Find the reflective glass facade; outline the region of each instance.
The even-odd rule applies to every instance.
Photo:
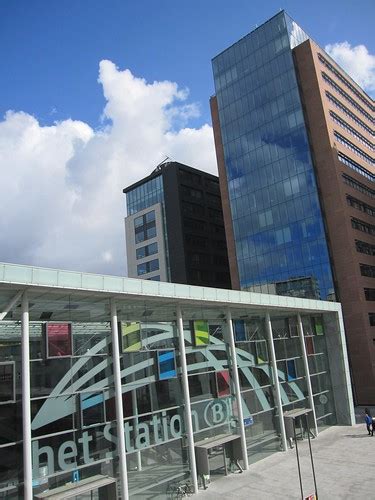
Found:
[[[198,478],[198,485],[203,488],[203,475],[209,475],[211,480],[223,476],[225,467],[232,472],[245,464],[243,449],[250,464],[283,448],[281,411],[275,395],[276,387],[280,387],[282,410],[311,407],[306,379],[310,378],[318,427],[350,422],[351,396],[345,373],[344,336],[340,330],[337,304],[325,304],[325,311],[311,312],[315,306],[301,303],[303,336],[307,354],[302,353],[301,333],[297,329],[298,311],[285,302],[286,309],[252,303],[257,297],[244,296],[240,305],[239,294],[216,303],[196,295],[195,300],[185,298],[194,294],[194,287],[180,286],[181,296],[171,294],[171,285],[60,271],[58,281],[68,286],[85,282],[88,292],[83,289],[67,293],[65,288],[34,287],[28,282],[27,302],[19,293],[20,284],[0,283],[0,311],[8,311],[0,325],[0,498],[45,498],[59,492],[71,492],[74,487],[87,487],[92,498],[120,497],[125,490],[131,499],[164,499],[175,493],[176,487]],[[222,441],[209,453],[207,473],[199,460],[193,465],[191,451],[208,446],[218,439]],[[331,379],[329,367],[333,360],[326,348],[326,341],[335,342],[337,357],[335,379]],[[33,275],[52,284],[54,271],[33,268]],[[25,382],[21,383],[24,368],[30,378],[30,401],[23,401]],[[23,489],[27,463],[31,466],[32,496]],[[31,415],[29,423],[23,419],[22,407],[30,403]],[[30,360],[21,348],[29,331]],[[97,490],[100,481],[113,486],[112,493]],[[202,292],[220,295],[220,290],[196,288],[195,293]],[[118,438],[119,429],[124,433],[124,455]],[[266,310],[270,312],[271,336],[267,332]],[[23,459],[29,440],[31,463]],[[276,373],[272,367],[272,344],[275,351]],[[122,406],[123,420],[118,419],[118,406]],[[163,292],[169,295],[169,301],[162,300]],[[144,294],[134,288],[138,286],[147,290]],[[123,285],[124,294],[119,291],[119,279]],[[308,360],[310,375],[302,359]],[[126,458],[125,472],[120,459]],[[333,393],[332,386],[340,388],[338,393]],[[223,457],[223,445],[226,449],[226,463]],[[187,419],[191,422],[191,436]],[[124,473],[128,483],[124,487]]]
[[[160,175],[150,180],[145,182],[128,192],[126,197],[127,213],[128,215],[132,215],[140,211],[157,203],[163,203],[164,201],[163,187],[162,176]]]
[[[283,11],[271,19],[213,59],[213,68],[231,211],[240,284],[241,288],[270,293],[323,299],[334,298],[334,289],[332,275],[322,216],[292,53],[292,49],[308,37]]]

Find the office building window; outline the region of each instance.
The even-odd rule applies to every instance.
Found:
[[[156,237],[156,230],[155,211],[153,210],[145,214],[134,219],[135,235],[135,242],[138,243]]]
[[[147,278],[147,280],[152,281],[160,281],[160,275],[156,275],[158,276],[153,276],[149,278]]]
[[[375,289],[373,288],[364,288],[365,297],[367,301],[374,301],[375,299]]]
[[[194,199],[199,200],[201,200],[203,197],[203,192],[200,190],[196,189],[183,185],[181,187],[182,193],[185,197]]]
[[[362,150],[350,141],[337,132],[335,130],[334,134],[337,141],[346,147],[353,152],[358,156],[364,161],[370,165],[373,166],[374,162],[373,158]],[[344,156],[344,159],[347,162],[352,163],[355,165],[357,164],[351,160],[343,155],[338,154],[340,155],[339,156],[340,161],[343,161],[341,157]],[[370,180],[373,180],[374,176],[372,176],[372,179],[370,176]],[[369,171],[369,175],[371,175],[370,173]]]
[[[332,119],[335,123],[339,125],[351,135],[357,139],[360,142],[369,148],[373,151],[374,147],[372,143],[368,140],[361,134],[355,129],[345,121],[338,116],[337,114],[330,110],[330,114]]]
[[[370,326],[375,326],[375,313],[369,313],[369,320]]]
[[[333,96],[330,92],[326,91],[326,95],[329,101],[337,107],[343,113],[347,116],[349,117],[358,125],[363,129],[367,131],[370,135],[373,135],[372,129],[368,126],[353,113],[337,99]]]
[[[138,260],[155,254],[158,253],[158,246],[157,241],[153,243],[136,249],[136,259]]]
[[[143,183],[137,187],[128,192],[126,198],[127,207],[127,211],[128,215],[132,215],[145,209],[157,203],[163,203],[164,196],[163,191],[163,185],[162,176],[160,175],[148,181]]]
[[[375,226],[371,224],[369,224],[365,222],[355,218],[351,218],[351,223],[353,228],[371,235],[375,235]]]
[[[375,190],[372,189],[366,186],[349,176],[345,174],[342,175],[344,183],[355,189],[360,192],[370,197],[370,198],[374,198],[375,196]]]
[[[354,107],[364,116],[372,123],[373,121],[372,116],[364,110],[362,106],[359,105],[355,99],[354,99],[347,93],[335,82],[324,72],[322,72],[322,76],[324,80],[342,96]]]
[[[368,215],[375,216],[375,207],[373,207],[351,196],[347,195],[347,204],[350,206],[368,214]]]
[[[373,266],[365,264],[360,264],[360,271],[362,276],[370,277],[374,278],[375,276],[375,266]]]
[[[345,155],[339,152],[338,153],[338,158],[340,162],[344,164],[353,170],[362,175],[366,178],[372,182],[374,181],[375,177],[371,172],[361,166],[353,160]]]
[[[373,111],[373,107],[369,100],[364,97],[362,93],[357,90],[335,67],[325,58],[324,58],[319,52],[318,57],[321,63],[325,65],[345,86],[353,92],[356,96],[358,98],[372,111]]]
[[[356,240],[355,243],[357,252],[362,253],[369,255],[375,255],[375,245],[369,244],[369,243],[358,240]]]
[[[139,276],[155,271],[159,270],[159,259],[153,259],[153,260],[142,263],[138,265],[137,266],[137,275]]]

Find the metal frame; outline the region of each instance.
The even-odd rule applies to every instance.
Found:
[[[24,495],[24,500],[32,500],[33,496],[32,485],[32,462],[31,439],[32,435],[31,430],[31,410],[30,399],[31,395],[30,384],[30,365],[29,334],[29,304],[27,291],[25,291],[22,297],[21,310],[22,318],[21,322],[22,340],[21,344],[22,360],[22,405],[23,427],[23,439]]]
[[[274,376],[274,383],[276,394],[276,406],[279,411],[280,427],[283,446],[286,451],[285,427],[282,416],[282,405],[274,347],[270,314],[271,310],[282,310],[288,314],[307,313],[334,313],[338,319],[339,329],[337,336],[345,347],[341,308],[339,304],[320,301],[256,294],[256,293],[188,286],[170,283],[155,283],[131,279],[52,270],[44,270],[53,276],[50,281],[50,286],[43,283],[37,268],[0,263],[0,281],[9,289],[14,289],[15,295],[7,306],[8,311],[14,308],[22,293],[21,321],[22,349],[21,365],[22,371],[23,452],[24,458],[24,499],[32,500],[31,422],[30,401],[29,305],[28,296],[31,292],[25,291],[26,287],[33,292],[44,294],[49,291],[57,294],[78,293],[97,298],[110,299],[111,309],[111,324],[113,367],[116,407],[118,442],[118,454],[122,496],[125,500],[129,499],[124,432],[124,422],[122,404],[122,385],[120,367],[120,357],[117,310],[116,301],[136,301],[140,299],[154,301],[176,312],[181,366],[181,379],[183,390],[186,432],[194,491],[198,490],[191,408],[181,305],[227,308],[227,340],[231,349],[233,362],[232,372],[239,412],[242,410],[241,396],[231,314],[236,310],[254,308],[259,308],[263,315],[266,311],[266,324],[269,360]],[[351,391],[349,385],[344,387],[347,400],[346,411],[353,412]],[[240,419],[241,445],[245,442],[243,422]],[[343,352],[345,369],[347,369],[347,353]],[[309,382],[309,376],[306,371],[306,378]],[[17,313],[17,318],[19,309],[14,309]],[[314,409],[312,397],[312,410]]]
[[[284,451],[288,451],[287,443],[285,427],[283,415],[283,409],[281,397],[280,387],[275,351],[272,330],[272,326],[269,312],[267,312],[265,320],[266,326],[266,330],[268,337],[269,346],[269,350],[271,355],[271,362],[274,380],[274,384],[276,395],[276,407],[278,411],[280,429],[281,437],[282,448]]]
[[[241,444],[243,457],[244,468],[246,471],[249,467],[247,452],[246,434],[245,432],[243,415],[242,404],[242,399],[239,380],[237,360],[234,336],[232,317],[231,312],[227,307],[226,314],[228,326],[227,330],[228,334],[228,341],[230,349],[231,354],[232,368],[232,372],[234,384],[238,413],[238,422],[241,440]]]
[[[120,480],[120,487],[123,500],[129,500],[127,470],[126,453],[124,429],[124,421],[122,401],[122,385],[121,378],[120,355],[119,347],[118,320],[116,302],[114,298],[110,299],[111,317],[112,348],[113,370],[115,390],[115,402],[117,422],[117,432],[119,456]]]
[[[181,307],[179,304],[176,309],[178,338],[179,342],[181,371],[183,392],[184,397],[185,417],[185,424],[187,435],[189,454],[191,471],[194,493],[198,493],[198,484],[196,463],[194,441],[193,427],[192,423],[191,406],[188,378],[185,343],[183,321]]]
[[[13,397],[12,399],[5,401],[0,401],[0,405],[12,403],[15,403],[16,401],[16,387],[15,368],[15,362],[13,361],[3,361],[5,362],[0,362],[0,366],[8,365],[12,365],[13,366],[12,375],[12,382],[13,380],[12,386],[13,392],[12,390]]]
[[[49,321],[44,323],[45,347],[46,345],[46,359],[54,359],[67,358],[73,356],[73,333],[72,322],[70,321],[55,321],[57,322],[52,321],[52,322]],[[68,354],[60,356],[50,356],[49,353],[49,348],[48,329],[48,325],[50,324],[68,324],[70,327],[70,342],[71,354]]]
[[[315,436],[319,435],[318,434],[318,428],[315,409],[314,399],[311,382],[310,373],[309,367],[304,336],[302,320],[300,313],[297,316],[297,327],[299,335],[302,355],[303,359],[308,394],[309,404],[313,414],[313,418],[315,431]]]

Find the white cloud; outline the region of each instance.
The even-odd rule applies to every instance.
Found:
[[[216,174],[216,167],[212,129],[207,123],[200,128],[187,128],[188,120],[197,116],[199,109],[196,104],[187,102],[188,92],[172,82],[166,81],[149,83],[135,76],[128,70],[120,71],[111,61],[101,61],[99,75],[106,103],[103,113],[103,128],[97,132],[84,122],[67,120],[44,127],[32,116],[24,112],[8,112],[0,123],[0,160],[2,211],[0,215],[0,261],[12,262],[104,273],[124,274],[126,269],[124,226],[125,199],[121,189],[147,175],[166,155],[176,160]]]
[[[344,42],[326,45],[325,49],[336,62],[362,87],[368,92],[370,93],[375,91],[375,55],[370,54],[366,46],[362,45],[352,46],[346,41]]]

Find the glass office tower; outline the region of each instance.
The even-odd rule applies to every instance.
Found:
[[[228,243],[233,287],[255,291],[327,300],[334,298],[334,286],[322,214],[293,58],[292,49],[309,38],[283,10],[213,59],[213,66],[216,94],[211,103],[221,183],[225,184],[228,200],[223,200],[223,206],[228,208],[230,215],[225,218],[226,226],[230,225],[227,237]]]

